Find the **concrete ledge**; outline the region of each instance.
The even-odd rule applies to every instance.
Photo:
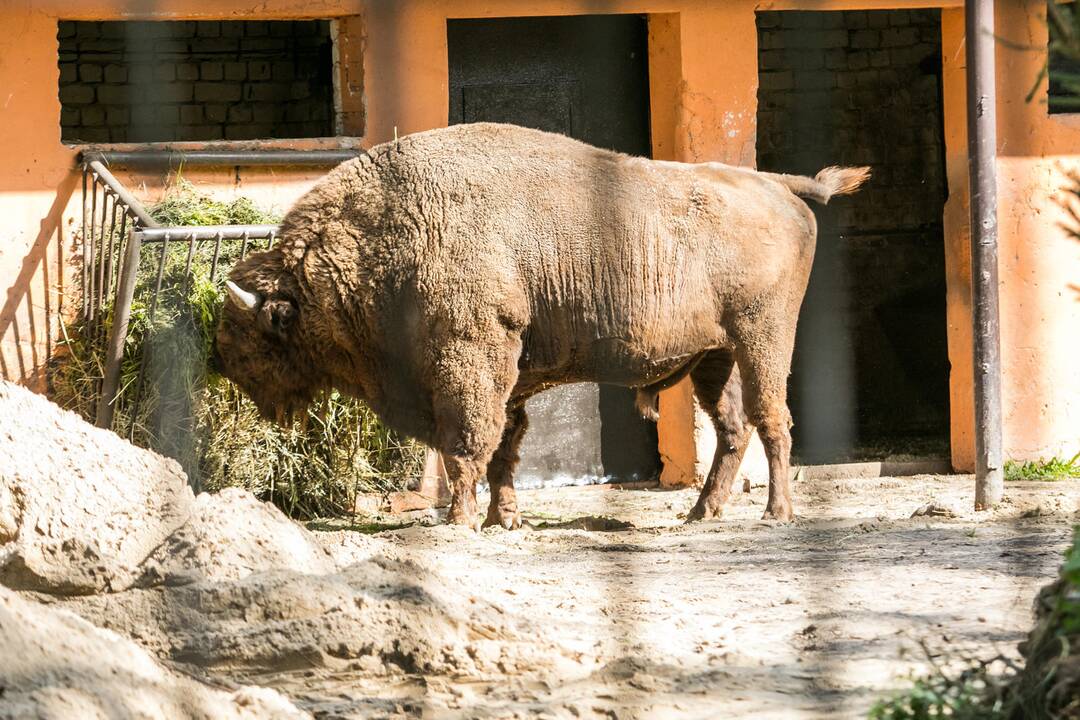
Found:
[[[844,479],[909,476],[923,474],[952,474],[951,463],[946,459],[923,459],[906,461],[882,461],[799,466],[792,466],[792,477],[801,471],[804,480]]]

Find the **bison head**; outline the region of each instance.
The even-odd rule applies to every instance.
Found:
[[[291,274],[281,271],[279,253],[272,250],[248,258],[235,268],[226,284],[228,293],[217,332],[215,353],[217,365],[223,375],[235,382],[255,403],[263,417],[284,424],[291,421],[293,413],[304,410],[323,387],[320,374],[313,365],[309,342],[303,327],[304,319],[296,283]]]

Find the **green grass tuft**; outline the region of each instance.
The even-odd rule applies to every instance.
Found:
[[[1018,462],[1009,460],[1005,464],[1005,479],[1013,481],[1025,480],[1032,481],[1051,481],[1075,478],[1080,478],[1080,452],[1067,461],[1056,457],[1048,460]]]
[[[913,679],[911,687],[895,694],[891,697],[877,702],[871,709],[868,716],[872,720],[935,720],[939,718],[952,718],[958,720],[1006,720],[1009,716],[1000,699],[1003,693],[1001,678],[993,674],[990,669],[999,659],[989,662],[965,659],[960,669],[948,671],[935,665],[933,673]]]
[[[167,246],[161,293],[151,322],[150,305],[161,255],[158,247],[143,249],[122,370],[120,397],[116,404],[114,430],[138,444],[179,460],[196,488],[210,490],[239,485],[276,504],[293,517],[310,518],[351,513],[357,492],[383,492],[396,489],[421,472],[424,447],[390,432],[364,404],[331,392],[309,411],[307,419],[285,429],[261,420],[256,408],[232,383],[208,369],[227,274],[240,255],[240,242],[223,242],[214,279],[210,277],[214,243],[197,244],[190,280],[185,281],[189,245],[178,241]],[[78,322],[64,326],[64,351],[53,364],[50,374],[50,391],[56,402],[93,422],[102,375],[107,328],[111,325],[112,306],[104,307],[105,329],[93,333]],[[169,225],[271,224],[280,218],[260,211],[246,198],[223,203],[197,192],[190,184],[180,180],[150,212],[158,222]],[[144,380],[138,388],[140,367]]]

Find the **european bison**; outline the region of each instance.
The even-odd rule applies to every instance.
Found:
[[[596,381],[640,388],[638,405],[648,411],[659,388],[689,373],[698,398],[715,422],[719,441],[710,476],[692,517],[715,516],[727,495],[748,434],[741,413],[723,408],[742,407],[758,430],[769,460],[770,480],[766,517],[789,521],[793,516],[788,475],[790,440],[786,388],[798,313],[811,268],[816,236],[815,216],[798,195],[824,203],[834,195],[854,192],[868,176],[867,168],[825,168],[815,178],[769,174],[715,163],[691,164],[653,161],[602,150],[562,136],[508,125],[472,124],[419,133],[380,146],[336,168],[295,204],[282,223],[280,245],[244,259],[233,271],[217,340],[218,363],[268,418],[287,418],[310,403],[317,392],[333,387],[367,402],[389,426],[442,452],[453,493],[449,521],[474,527],[477,521],[475,483],[486,472],[492,491],[486,525],[520,526],[512,478],[526,424],[525,399],[562,382]],[[737,361],[742,386],[731,380]]]

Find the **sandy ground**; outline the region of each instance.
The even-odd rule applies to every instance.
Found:
[[[697,493],[588,487],[523,491],[519,499],[531,527],[513,533],[417,523],[370,535],[340,522],[299,525],[243,490],[193,495],[177,464],[135,447],[19,387],[0,382],[0,718],[455,718],[854,718],[928,662],[922,645],[947,658],[1011,653],[1030,625],[1036,590],[1054,578],[1073,523],[1080,521],[1080,481],[1008,484],[1006,502],[991,514],[972,513],[972,478],[939,476],[801,481],[795,485],[797,523],[762,523],[765,488],[738,494],[723,521],[686,525],[679,520]]]
[[[789,527],[761,522],[765,489],[739,494],[723,520],[686,526],[676,516],[693,505],[694,492],[567,488],[521,492],[521,505],[536,528],[513,532],[491,529],[479,535],[449,527],[410,527],[376,535],[410,557],[496,603],[509,613],[530,619],[544,640],[582,649],[583,663],[540,678],[508,676],[435,678],[406,674],[373,682],[346,672],[247,676],[244,681],[276,687],[308,709],[326,717],[855,718],[911,673],[927,667],[919,641],[950,655],[1011,653],[1030,625],[1035,591],[1054,576],[1080,507],[1080,481],[1009,484],[1007,502],[992,515],[971,512],[973,481],[969,475],[805,482],[796,489],[799,520]],[[347,553],[352,533],[319,533],[331,553]],[[930,502],[954,516],[910,515]]]

